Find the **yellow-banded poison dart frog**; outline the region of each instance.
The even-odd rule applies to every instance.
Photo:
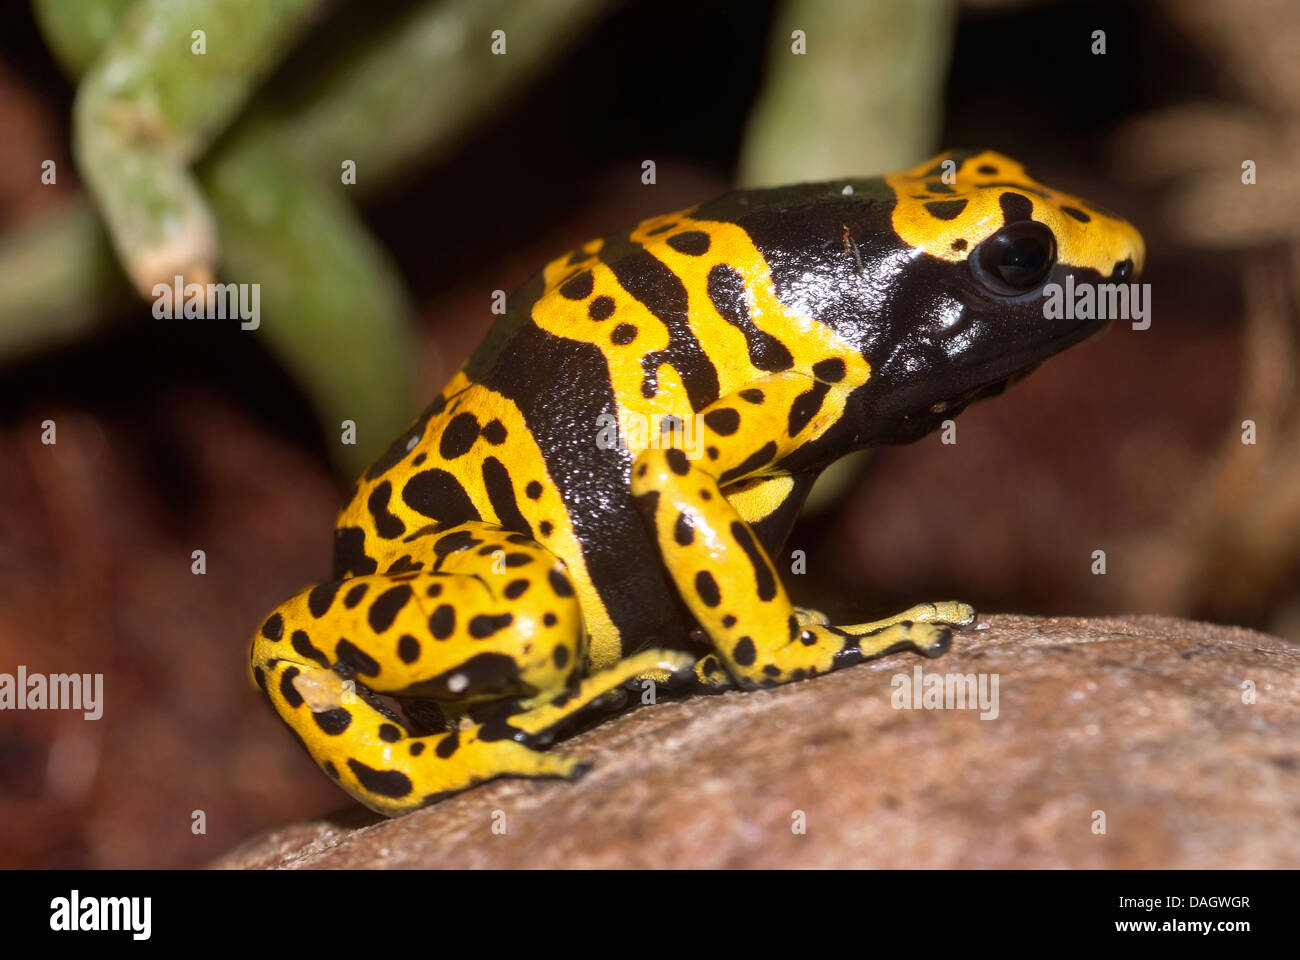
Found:
[[[577,778],[587,767],[575,756],[546,750],[562,720],[646,676],[702,690],[745,689],[802,680],[899,649],[934,656],[946,650],[951,630],[975,624],[975,610],[960,602],[925,603],[881,621],[842,627],[792,605],[774,565],[812,481],[832,461],[857,448],[917,439],[979,397],[995,394],[1050,356],[1096,333],[1105,321],[1045,319],[1042,288],[1049,283],[1123,282],[1137,276],[1145,252],[1140,234],[1117,215],[1031,180],[1019,163],[995,152],[950,152],[899,175],[730,193],[708,204],[651,219],[554,259],[523,287],[462,370],[357,483],[337,522],[334,578],[284,602],[260,627],[251,645],[251,676],[325,773],[363,804],[392,816],[441,796],[498,776]]]

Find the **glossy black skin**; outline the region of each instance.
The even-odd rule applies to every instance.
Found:
[[[850,196],[822,184],[733,193],[700,209],[697,218],[732,220],[745,228],[767,260],[781,301],[802,307],[859,348],[873,369],[870,381],[852,394],[843,422],[784,464],[793,470],[821,467],[852,450],[867,446],[916,441],[976,399],[996,395],[1051,356],[1100,332],[1108,320],[1049,320],[1044,317],[1042,287],[1050,283],[1064,284],[1070,274],[1077,283],[1126,280],[1133,265],[1120,263],[1108,279],[1093,270],[1056,263],[1038,287],[1014,297],[996,295],[977,279],[969,261],[946,262],[904,245],[891,229],[894,193],[879,179],[842,181],[853,188]]]

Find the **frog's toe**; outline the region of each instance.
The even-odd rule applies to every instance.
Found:
[[[800,626],[823,625],[827,625],[831,622],[828,617],[820,611],[810,608],[795,606],[793,610],[794,615]]]

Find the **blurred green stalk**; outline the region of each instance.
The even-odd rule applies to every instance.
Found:
[[[257,333],[304,385],[332,436],[343,418],[358,423],[357,446],[331,445],[351,471],[365,464],[409,416],[409,308],[398,275],[347,202],[346,191],[373,191],[408,167],[435,160],[578,35],[605,5],[604,0],[445,0],[417,5],[333,65],[291,116],[277,116],[268,110],[241,120],[198,165],[196,182],[185,169],[283,49],[308,5],[304,0],[266,2],[255,16],[259,38],[245,63],[250,75],[231,78],[227,61],[157,104],[138,91],[172,82],[164,63],[176,55],[201,60],[214,54],[214,37],[228,38],[228,26],[198,24],[184,31],[183,50],[158,52],[159,38],[128,37],[158,5],[191,10],[212,6],[242,7],[256,0],[139,1],[139,10],[119,0],[33,0],[47,40],[70,73],[91,66],[86,81],[109,89],[79,93],[77,131],[84,173],[114,230],[119,248],[150,250],[149,238],[197,237],[186,251],[203,249],[205,202],[220,239],[221,272],[228,280],[261,283],[263,322]],[[0,362],[83,335],[123,300],[122,279],[97,218],[83,207],[0,242]],[[151,158],[132,151],[132,132],[156,139],[169,170],[150,169]],[[158,61],[121,68],[131,81],[120,87],[106,64],[121,62],[118,46]],[[229,85],[213,103],[190,103],[202,85]],[[207,29],[207,55],[190,54],[191,29]],[[507,55],[490,53],[492,30],[506,31]],[[356,164],[356,187],[341,182],[344,161]],[[125,116],[116,113],[118,92],[125,94]],[[152,270],[132,270],[138,287]],[[171,255],[157,261],[175,263],[196,258]],[[94,52],[106,42],[104,61],[95,61]]]

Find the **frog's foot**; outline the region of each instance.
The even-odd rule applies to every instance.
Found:
[[[974,608],[969,604],[957,601],[938,601],[918,604],[899,613],[879,620],[838,628],[843,631],[855,634],[871,634],[885,627],[906,622],[931,624],[959,629],[967,629],[973,627],[977,620],[977,614]],[[828,622],[824,619],[818,622],[824,624]]]
[[[518,712],[487,725],[492,735],[535,746],[543,746],[550,742],[555,727],[562,721],[613,692],[629,681],[645,677],[684,678],[694,665],[694,657],[689,654],[652,648],[623,659],[606,669],[584,678],[571,690],[541,694],[529,700],[520,701],[516,706]]]
[[[656,666],[674,673],[690,665],[681,655],[649,651],[604,674],[583,678],[586,635],[577,598],[565,565],[541,545],[491,524],[476,522],[430,533],[411,549],[434,559],[433,569],[363,575],[306,589],[272,613],[255,638],[250,652],[252,677],[324,772],[367,807],[394,817],[442,796],[499,776],[576,778],[587,768],[577,757],[537,751],[527,742],[627,679],[628,672]],[[445,705],[454,722],[436,732],[397,715],[380,696],[429,699]],[[525,710],[502,721],[479,722],[477,706],[527,698]]]

